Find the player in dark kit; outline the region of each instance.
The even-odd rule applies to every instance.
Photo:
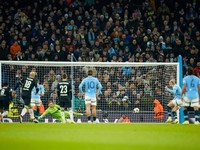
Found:
[[[8,115],[9,105],[9,104],[12,100],[12,92],[11,88],[10,88],[8,83],[6,83],[8,82],[4,83],[2,89],[0,89],[0,121],[2,120],[3,122],[3,117]]]
[[[22,122],[22,118],[25,114],[28,109],[31,118],[35,123],[39,123],[38,122],[37,118],[36,120],[34,116],[33,110],[30,105],[31,99],[31,93],[33,88],[35,87],[36,89],[36,94],[37,94],[39,90],[37,86],[37,81],[36,83],[35,77],[36,73],[34,72],[30,72],[30,73],[29,77],[25,78],[23,78],[22,83],[22,99],[23,99],[25,104],[25,108],[23,109],[22,110],[20,117],[19,115],[20,123]],[[15,91],[17,88],[18,86],[19,88],[19,84],[15,87]]]
[[[64,119],[64,114],[65,108],[70,108],[71,106],[71,101],[72,97],[71,90],[71,85],[67,80],[67,75],[65,74],[63,74],[62,79],[58,84],[57,87],[57,93],[59,100],[59,104],[61,108],[60,107],[61,111],[61,115]],[[70,118],[72,122],[73,120],[73,113],[70,113]]]

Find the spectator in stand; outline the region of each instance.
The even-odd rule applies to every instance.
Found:
[[[10,47],[10,54],[12,55],[12,59],[15,59],[17,54],[18,54],[19,51],[21,51],[21,47],[18,43],[18,41],[14,41],[14,42]]]
[[[200,78],[200,62],[197,62],[197,64],[193,71],[194,75],[195,75]]]
[[[0,51],[0,60],[7,60],[8,58],[7,57],[9,53],[9,51],[6,44],[6,41],[5,40],[1,42]]]

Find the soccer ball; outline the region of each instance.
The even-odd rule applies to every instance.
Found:
[[[140,109],[139,111],[139,108],[134,108],[133,112],[134,110],[134,113],[139,113]]]

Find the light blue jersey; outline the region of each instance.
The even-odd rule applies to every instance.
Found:
[[[83,80],[79,86],[79,89],[80,93],[83,93],[83,85],[85,88],[85,96],[88,96],[94,98],[96,97],[96,91],[98,87],[98,94],[102,93],[101,92],[102,86],[100,82],[99,82],[97,78],[90,76],[89,76]]]
[[[186,85],[186,91],[185,96],[190,99],[194,99],[199,98],[198,87],[200,84],[200,79],[197,77],[193,75],[189,75],[183,78],[183,85]]]
[[[36,92],[36,88],[34,87],[31,94],[31,98],[34,99],[40,99],[40,94],[45,92],[45,90],[43,86],[44,85],[39,84],[38,86],[39,90],[40,91],[36,94],[35,95]]]
[[[167,91],[168,91],[173,94],[175,95],[174,100],[177,99],[181,99],[181,95],[182,89],[181,91],[180,85],[179,87],[176,83],[175,85],[174,83],[173,88],[172,90],[168,88],[167,87]]]

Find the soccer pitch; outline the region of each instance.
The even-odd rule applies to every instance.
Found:
[[[51,150],[55,149],[60,150],[93,150],[128,150],[126,149],[135,150],[152,150],[150,149],[156,150],[160,149],[164,150],[175,149],[200,149],[199,139],[200,137],[200,125],[182,125],[160,124],[69,124],[47,123],[49,124],[41,123],[37,124],[29,123],[0,123],[0,144],[1,150],[16,150],[20,149],[33,150],[47,150]]]

